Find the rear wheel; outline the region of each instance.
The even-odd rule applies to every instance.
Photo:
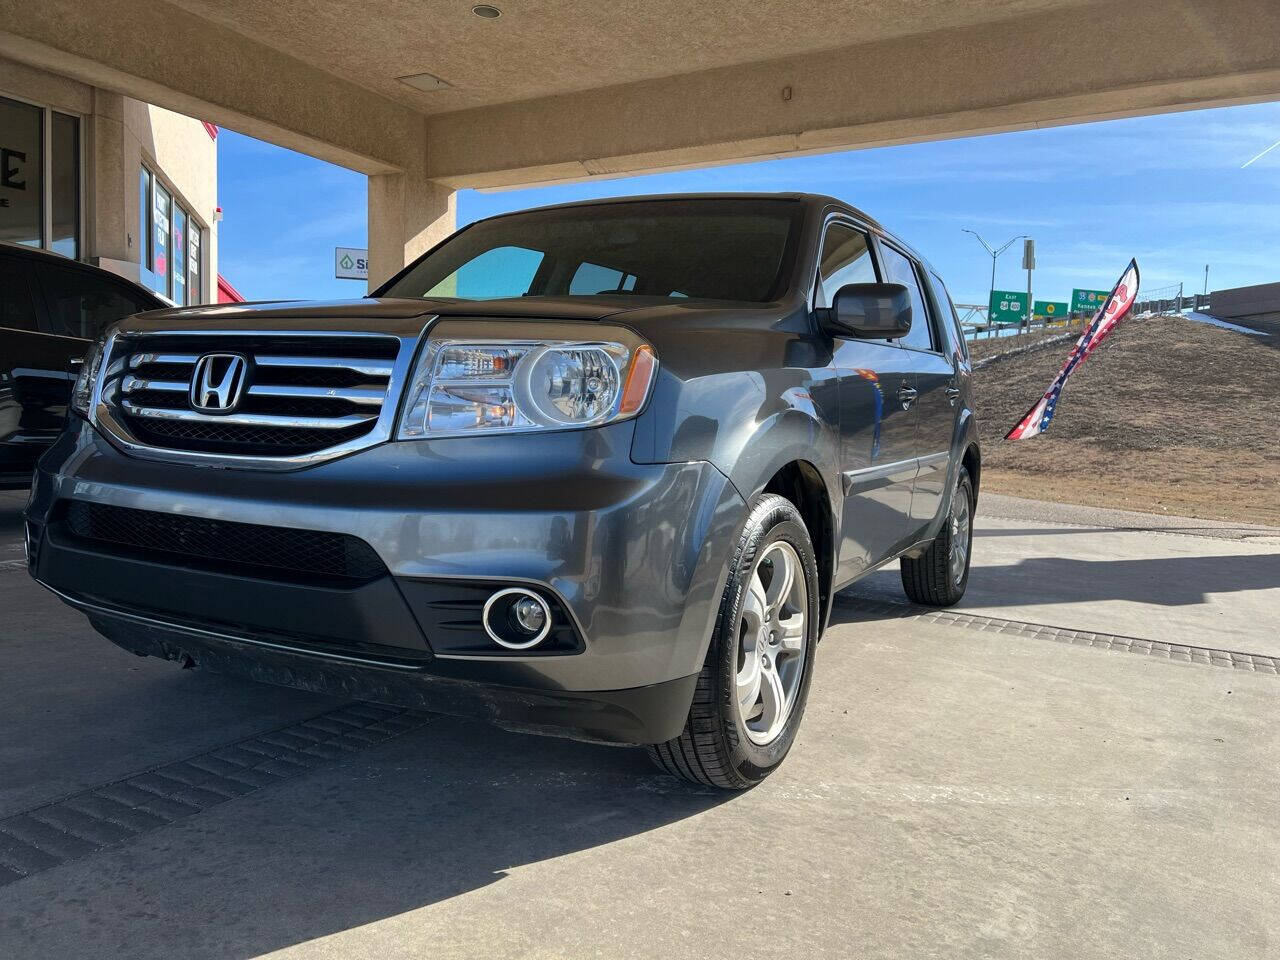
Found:
[[[934,606],[948,606],[957,603],[964,595],[969,574],[972,546],[972,522],[975,498],[971,479],[966,467],[961,466],[949,513],[938,535],[928,549],[918,558],[903,557],[900,562],[902,584],[909,599],[916,603]]]
[[[782,497],[766,493],[756,498],[734,555],[716,625],[683,732],[676,739],[647,748],[651,757],[663,770],[696,783],[739,791],[757,784],[782,763],[794,740],[807,699],[818,627],[818,588],[816,560],[808,532],[796,508]]]

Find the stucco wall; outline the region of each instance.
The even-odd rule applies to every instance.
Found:
[[[217,234],[215,211],[217,204],[217,144],[200,121],[168,110],[128,98],[121,98],[124,135],[122,166],[125,192],[123,207],[130,232],[135,232],[140,218],[138,181],[140,164],[145,163],[197,222],[204,232],[201,302],[216,302]],[[135,238],[130,259],[138,261],[138,244]]]
[[[200,121],[47,71],[0,57],[0,93],[81,117],[81,151],[84,175],[82,258],[137,282],[144,238],[139,236],[139,166],[145,162],[203,228],[204,234],[201,301],[216,302],[217,232],[214,214],[217,204],[217,145]]]

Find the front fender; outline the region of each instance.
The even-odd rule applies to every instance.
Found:
[[[695,579],[701,586],[714,586],[714,603],[691,605],[680,630],[681,646],[697,648],[699,667],[705,655],[728,574],[728,562],[745,520],[748,502],[784,467],[798,461],[811,466],[823,480],[833,528],[838,531],[840,514],[835,498],[839,496],[839,413],[836,381],[820,369],[793,368],[727,373],[671,382],[655,391],[654,404],[637,425],[632,457],[642,462],[649,458],[669,462],[705,460],[726,476],[736,496],[718,507],[715,535],[703,540]]]

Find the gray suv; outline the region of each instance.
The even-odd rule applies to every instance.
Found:
[[[954,604],[966,588],[980,464],[967,351],[944,283],[918,255],[866,215],[832,198],[807,195],[686,195],[571,204],[492,218],[458,231],[362,301],[252,304],[162,311],[116,323],[85,360],[68,427],[40,463],[26,518],[30,572],[123,649],[263,681],[487,719],[511,728],[645,747],[662,768],[696,782],[737,790],[758,783],[782,762],[797,733],[834,592],[899,557],[906,596],[920,604]]]

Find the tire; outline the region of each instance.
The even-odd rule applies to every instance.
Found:
[[[694,783],[729,790],[744,790],[759,783],[781,764],[795,739],[807,700],[819,627],[819,586],[814,549],[802,518],[791,501],[770,493],[753,498],[747,519],[730,562],[730,570],[709,647],[683,731],[677,738],[646,748],[660,769]],[[739,707],[739,699],[751,699],[751,678],[758,675],[759,699],[749,707]],[[798,588],[796,574],[802,574],[803,592]],[[790,581],[780,570],[791,570]]]
[[[902,557],[900,563],[902,584],[907,597],[915,603],[945,608],[956,603],[964,596],[969,576],[973,538],[972,521],[976,504],[973,486],[967,468],[961,465],[949,513],[933,543],[917,558]],[[964,551],[961,559],[953,566],[956,548]]]

